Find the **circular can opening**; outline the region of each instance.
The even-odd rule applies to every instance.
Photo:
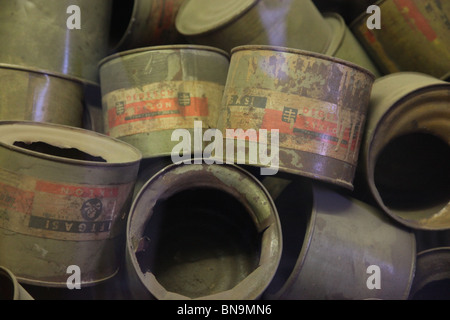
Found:
[[[3,270],[0,269],[0,300],[13,300],[14,296],[14,291],[15,289],[14,284],[11,278],[8,274],[8,273]]]

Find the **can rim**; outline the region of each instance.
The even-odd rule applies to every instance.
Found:
[[[57,72],[39,68],[30,66],[25,66],[0,62],[0,69],[8,69],[26,72],[48,75],[53,77],[78,83],[84,85],[89,85],[95,87],[100,87],[99,83],[86,79],[84,79],[70,75]]]
[[[140,150],[125,142],[112,137],[89,130],[65,125],[42,122],[28,121],[17,121],[11,120],[9,121],[0,121],[0,129],[4,126],[23,126],[28,127],[32,130],[38,128],[37,130],[53,130],[55,134],[59,131],[65,134],[71,134],[74,140],[83,135],[98,140],[99,143],[109,141],[109,147],[113,144],[117,145],[116,149],[120,149],[123,160],[116,159],[111,162],[101,162],[89,160],[81,160],[53,155],[48,154],[23,148],[0,140],[0,149],[3,148],[26,155],[54,162],[84,166],[99,167],[121,167],[129,165],[134,165],[142,160],[142,154]],[[84,145],[94,147],[91,140]],[[61,142],[61,136],[54,138]],[[76,146],[69,146],[75,148],[80,148],[80,145]],[[99,154],[100,156],[104,156],[106,154]],[[84,140],[79,142],[83,144]],[[23,138],[23,137],[18,137],[18,139]],[[42,139],[38,139],[40,142]],[[124,158],[130,158],[127,160]]]
[[[351,62],[335,57],[325,54],[294,48],[278,46],[266,45],[243,45],[235,47],[231,51],[232,57],[236,52],[241,51],[255,51],[259,50],[264,51],[279,52],[289,54],[293,54],[301,56],[305,56],[340,64],[359,71],[365,73],[373,79],[371,80],[375,80],[376,76],[369,70],[361,66]]]
[[[176,44],[174,45],[164,45],[150,46],[132,49],[119,52],[108,56],[104,58],[98,63],[98,67],[100,68],[108,62],[118,58],[124,58],[122,57],[140,53],[168,50],[187,50],[208,51],[223,55],[229,60],[231,55],[224,50],[216,47],[204,45],[190,44]]]

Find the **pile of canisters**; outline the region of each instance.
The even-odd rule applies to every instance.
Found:
[[[450,299],[450,1],[422,0],[341,1],[303,0],[70,0],[0,0],[0,299],[86,299],[331,300],[407,300]]]

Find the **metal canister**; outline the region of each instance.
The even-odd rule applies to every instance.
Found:
[[[0,63],[0,86],[2,89],[0,92],[0,120],[23,120],[27,121],[44,122],[78,127],[82,127],[83,110],[85,101],[84,88],[84,84],[75,78],[38,69],[4,64]]]
[[[175,129],[185,129],[194,137],[194,127],[195,121],[201,122],[201,128],[215,128],[229,66],[229,55],[222,50],[206,46],[188,45],[168,45],[142,48],[126,51],[112,55],[101,61],[100,68],[102,99],[104,118],[104,129],[106,134],[129,143],[141,150],[145,158],[171,155],[173,149],[179,141],[172,141],[172,135]]]
[[[186,42],[182,36],[175,28],[175,18],[178,12],[180,6],[184,0],[137,0],[133,1],[113,1],[112,14],[111,36],[112,40],[111,49],[113,53],[137,48],[158,45],[178,44]],[[127,25],[123,29],[121,25]]]
[[[12,271],[20,282],[39,286],[58,287],[66,287],[70,275],[78,269],[77,273],[73,279],[82,286],[94,285],[112,277],[116,274],[123,257],[125,240],[125,225],[141,157],[139,150],[121,141],[91,131],[73,127],[45,123],[1,121],[0,129],[0,263]]]
[[[164,300],[179,299],[250,300],[259,298],[271,281],[277,269],[282,249],[282,237],[277,211],[271,198],[264,187],[255,177],[236,165],[203,164],[173,164],[166,167],[148,180],[134,200],[128,219],[127,230],[127,256],[126,266],[129,276],[128,281],[131,294],[134,298]]]
[[[2,46],[0,53],[0,62],[45,70],[78,78],[86,82],[98,83],[98,62],[107,55],[112,0],[93,1],[87,0],[61,1],[35,0],[22,1],[0,1],[0,30],[0,42]]]
[[[328,12],[323,14],[325,20],[329,23],[331,28],[333,31],[333,35],[332,40],[325,54],[351,62],[369,70],[371,72],[377,77],[381,76],[381,74],[377,67],[365,50],[347,26],[343,18],[340,14],[333,12]]]
[[[382,0],[375,3],[380,9],[381,17],[381,24],[380,29],[368,29],[367,24],[368,15],[364,13],[350,24],[350,28],[381,71],[386,74],[402,71],[411,71],[425,73],[440,78],[450,70],[450,32],[449,24],[450,14],[450,2],[446,1],[424,0]]]
[[[409,298],[411,300],[448,300],[450,297],[450,247],[438,247],[422,251],[417,254],[417,265],[414,279]]]
[[[34,298],[20,285],[15,276],[10,270],[0,265],[0,300],[34,300]]]
[[[283,237],[283,251],[278,270],[270,285],[265,292],[263,299],[296,300],[362,300],[369,299],[392,300],[402,300],[408,298],[413,280],[416,261],[416,244],[414,235],[411,230],[395,223],[376,208],[310,179],[301,177],[293,178],[267,177],[262,182],[274,199],[281,222]]]
[[[246,134],[226,134],[241,129],[246,133],[251,130],[279,135],[279,144],[265,146],[275,155],[279,150],[279,170],[318,179],[351,189],[361,140],[374,76],[367,70],[347,61],[316,53],[288,48],[267,46],[242,46],[233,49],[221,110],[217,127],[224,133],[226,144],[250,139]],[[245,152],[236,152],[235,163],[264,166],[260,153],[257,161],[251,161],[248,146]],[[260,149],[266,142],[260,136],[256,138]],[[224,152],[227,159],[232,156]]]
[[[229,52],[235,47],[250,44],[280,46],[289,47],[316,52],[324,53],[327,49],[332,37],[332,31],[319,11],[311,0],[229,0],[225,1],[217,0],[204,1],[200,0],[186,0],[181,6],[177,15],[175,23],[177,30],[193,43],[214,46]]]
[[[366,184],[376,202],[386,213],[399,222],[413,228],[427,230],[439,230],[450,229],[450,183],[450,109],[450,84],[425,74],[412,72],[400,72],[381,77],[376,80],[373,87],[367,119],[365,136],[361,150],[361,174],[365,176]]]

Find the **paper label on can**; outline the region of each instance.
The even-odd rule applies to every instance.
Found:
[[[112,137],[120,137],[142,133],[183,128],[188,129],[194,127],[194,121],[201,121],[209,126],[215,125],[217,114],[222,98],[224,86],[215,83],[202,81],[169,81],[165,82],[154,83],[135,88],[114,90],[103,97],[103,104],[106,108],[105,132]]]
[[[87,185],[47,181],[41,180],[28,176],[0,169],[0,227],[19,233],[38,237],[62,240],[101,240],[111,238],[123,232],[124,218],[122,211],[128,200],[133,187],[132,183],[117,185]]]
[[[231,128],[218,128],[222,129],[265,129],[269,131],[273,129],[279,130],[279,147],[318,154],[344,161],[356,165],[361,137],[365,120],[365,116],[359,112],[348,109],[333,103],[321,101],[313,98],[268,90],[252,88],[251,93],[243,95],[233,88],[227,88],[224,99],[226,104],[227,124]]]

